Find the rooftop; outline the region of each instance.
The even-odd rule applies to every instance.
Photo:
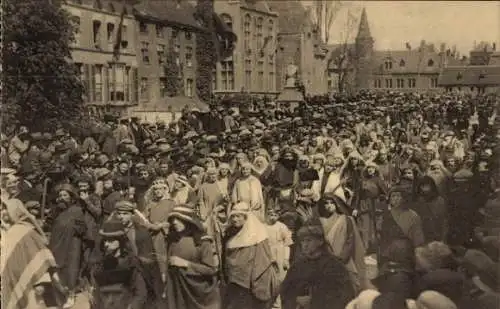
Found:
[[[442,86],[457,86],[484,85],[482,86],[491,85],[500,85],[500,66],[494,66],[490,65],[488,66],[452,66],[444,68],[439,78],[438,84]]]

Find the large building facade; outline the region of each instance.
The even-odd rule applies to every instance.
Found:
[[[219,62],[213,72],[213,89],[215,94],[227,94],[244,92],[259,95],[275,95],[277,90],[276,79],[276,49],[278,30],[277,19],[278,15],[270,9],[266,1],[256,0],[223,0],[214,2],[215,11],[225,23],[238,37],[235,48],[231,56]]]
[[[75,64],[79,69],[84,87],[84,100],[90,112],[96,114],[114,112],[118,113],[125,109],[138,103],[139,94],[138,75],[138,65],[136,55],[136,23],[133,13],[133,7],[118,1],[92,0],[68,0],[62,5],[69,13],[76,29],[75,40],[72,46],[72,57]],[[115,48],[118,31],[121,31],[121,39],[119,43],[119,57],[115,57],[113,52]],[[120,30],[121,13],[125,14]]]
[[[138,44],[137,60],[139,69],[140,101],[140,106],[155,105],[172,94],[167,92],[168,83],[175,79],[178,86],[175,96],[196,97],[196,72],[197,64],[195,55],[196,47],[196,36],[201,30],[194,17],[194,8],[190,3],[169,1],[148,1],[135,6],[135,15],[137,22],[138,32],[137,36]],[[169,57],[173,58],[173,63],[167,63]],[[174,71],[177,76],[168,76]],[[175,70],[168,66],[176,66]]]

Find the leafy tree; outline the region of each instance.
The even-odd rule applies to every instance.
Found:
[[[216,50],[214,39],[215,32],[212,15],[214,11],[213,0],[198,0],[197,3],[196,12],[198,20],[202,21],[208,32],[201,32],[196,35],[196,47],[197,69],[197,80],[196,85],[198,97],[205,102],[210,102],[212,91],[212,71],[215,66],[217,61]]]
[[[3,68],[4,77],[3,84],[3,103],[1,108],[3,125],[23,124],[33,129],[41,129],[58,124],[70,123],[81,115],[83,104],[83,86],[79,78],[79,73],[77,69],[71,62],[71,55],[70,44],[74,39],[74,28],[69,15],[61,6],[60,2],[45,0],[6,0],[3,4],[4,29]]]
[[[180,86],[179,83],[179,79],[180,69],[178,63],[177,65],[177,60],[179,56],[177,51],[176,53],[174,47],[174,43],[171,39],[166,57],[165,65],[164,66],[167,84],[166,82],[166,89],[167,95],[171,97],[179,95]]]

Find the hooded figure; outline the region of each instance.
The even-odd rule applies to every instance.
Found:
[[[422,228],[426,242],[437,241],[443,241],[445,238],[447,227],[447,215],[446,206],[444,198],[440,196],[436,182],[432,176],[424,176],[418,181],[416,196],[417,194],[417,199],[412,208],[420,217],[422,220]]]

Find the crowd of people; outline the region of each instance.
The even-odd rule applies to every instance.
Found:
[[[497,308],[500,303],[499,261],[500,239],[500,179],[497,174],[498,138],[494,125],[498,95],[433,94],[360,92],[355,95],[311,98],[292,109],[270,102],[254,107],[252,112],[216,105],[207,115],[186,110],[178,121],[149,123],[133,117],[120,119],[107,114],[100,122],[79,130],[61,127],[49,132],[32,132],[24,125],[11,136],[1,135],[2,304],[8,309],[41,308],[52,305],[71,309],[79,292],[87,293],[91,308],[246,309],[310,309]]]

